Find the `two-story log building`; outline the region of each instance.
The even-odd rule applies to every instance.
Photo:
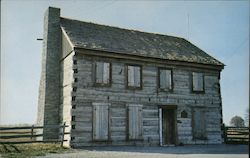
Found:
[[[221,143],[222,105],[220,89],[220,73],[224,66],[223,64],[186,40],[182,38],[119,28],[80,21],[60,17],[60,9],[49,7],[45,14],[44,25],[42,68],[39,96],[38,124],[42,125],[59,124],[65,123],[71,127],[65,129],[70,133],[65,144],[73,147],[107,145],[150,145],[189,144],[212,144]],[[44,129],[43,139],[57,138],[59,130]]]

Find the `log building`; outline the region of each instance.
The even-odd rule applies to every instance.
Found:
[[[38,125],[61,124],[65,121],[70,127],[65,130],[70,133],[66,139],[65,145],[73,147],[111,145],[144,145],[197,144],[217,144],[223,142],[221,137],[222,113],[222,103],[220,89],[220,72],[224,68],[224,64],[209,55],[185,39],[171,36],[125,29],[86,22],[60,17],[60,9],[49,7],[45,14],[44,21],[43,51],[42,60],[42,69],[39,93]],[[44,129],[44,139],[58,138],[58,130]]]

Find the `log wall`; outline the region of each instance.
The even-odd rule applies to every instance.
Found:
[[[104,58],[87,56],[77,53],[73,57],[73,68],[75,72],[73,75],[74,81],[72,85],[72,93],[65,92],[65,98],[72,96],[73,99],[71,105],[71,114],[75,119],[69,123],[75,126],[71,131],[71,146],[76,147],[84,146],[109,145],[159,145],[159,106],[177,105],[177,139],[178,143],[189,144],[214,144],[221,143],[221,122],[222,118],[221,111],[220,80],[220,71],[170,65],[166,64],[160,64],[120,59]],[[93,103],[109,103],[109,137],[107,141],[93,141]],[[127,104],[139,104],[143,105],[142,109],[143,131],[143,139],[131,141],[127,139]],[[107,61],[112,63],[112,82],[111,87],[94,86],[93,69],[95,61]],[[204,108],[206,112],[206,126],[207,140],[194,140],[192,133],[192,108]],[[125,71],[126,64],[136,64],[142,65],[142,90],[132,90],[126,88],[126,75]],[[158,67],[165,67],[173,69],[173,92],[160,91],[157,87],[157,77]],[[193,93],[191,87],[191,75],[193,71],[203,72],[205,76],[204,78],[205,84],[205,94],[200,94]],[[181,113],[184,109],[187,114],[187,118],[181,118]],[[65,100],[64,107],[71,104]],[[63,88],[67,91],[67,87]]]

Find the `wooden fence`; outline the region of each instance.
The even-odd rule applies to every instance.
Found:
[[[224,143],[229,144],[249,144],[249,127],[224,127]]]
[[[65,128],[68,127],[65,123],[62,125],[56,125],[38,126],[33,126],[35,125],[29,126],[11,127],[0,127],[0,144],[15,144],[34,143],[57,143],[55,142],[61,143],[61,146],[63,146],[63,142],[68,140],[63,139],[65,135],[70,133],[65,132]],[[62,132],[59,133],[59,139],[47,140],[37,140],[37,137],[42,137],[43,135],[43,133],[41,133],[37,134],[37,130],[40,129],[40,130],[45,128],[48,129],[60,129],[58,130]]]

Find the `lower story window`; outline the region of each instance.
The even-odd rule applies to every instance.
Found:
[[[93,103],[93,140],[99,141],[103,141],[108,140],[108,136],[109,118],[108,112],[109,110],[109,104],[107,103]]]
[[[193,116],[192,120],[193,126],[193,139],[199,139],[203,140],[207,138],[206,133],[206,114],[205,109],[201,108],[196,108],[194,109],[193,110]]]
[[[134,104],[129,104],[128,107],[128,139],[131,140],[142,139],[143,137],[142,114],[142,105]]]

